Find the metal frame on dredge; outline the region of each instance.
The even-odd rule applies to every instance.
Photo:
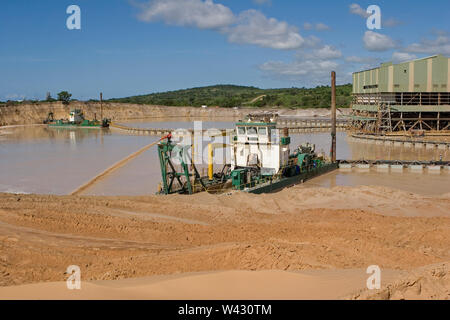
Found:
[[[192,194],[205,191],[212,193],[223,192],[229,190],[239,190],[257,194],[274,192],[302,182],[337,168],[337,162],[325,159],[324,155],[315,154],[315,146],[308,143],[301,145],[291,154],[289,132],[288,128],[280,129],[276,128],[276,114],[264,114],[262,115],[248,115],[246,119],[236,123],[236,131],[231,137],[230,145],[221,143],[212,143],[208,145],[208,176],[201,176],[189,153],[193,149],[191,145],[182,145],[173,143],[171,134],[165,136],[158,145],[158,152],[161,168],[162,182],[159,193],[164,194]],[[230,148],[231,154],[231,163],[224,165],[221,171],[215,173],[213,164],[214,152],[218,148]]]
[[[380,67],[359,72],[353,73],[353,95],[351,125],[352,129],[365,133],[382,135],[411,134],[419,133],[436,134],[450,134],[450,59],[441,55],[437,55],[398,64],[388,63],[383,63]]]
[[[214,193],[230,190],[239,190],[257,194],[274,192],[331,171],[337,169],[338,165],[336,159],[336,73],[332,72],[332,87],[331,102],[332,110],[331,131],[332,145],[329,160],[323,155],[315,153],[315,146],[308,143],[300,145],[291,154],[289,128],[277,128],[277,114],[265,114],[249,115],[243,120],[236,123],[236,130],[231,134],[230,145],[222,144],[208,144],[208,176],[201,176],[189,152],[193,155],[192,149],[193,145],[184,145],[172,143],[172,134],[163,137],[158,145],[158,152],[161,168],[162,182],[159,192],[161,194],[192,194],[205,191]],[[220,172],[214,173],[213,161],[215,148],[229,148],[231,155],[231,163],[225,164]]]

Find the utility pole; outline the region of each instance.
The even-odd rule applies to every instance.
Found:
[[[336,72],[332,70],[331,75],[331,127],[331,135],[332,139],[331,152],[331,160],[333,163],[336,162]]]
[[[103,119],[103,112],[102,105],[102,101],[103,95],[102,97],[102,92],[100,92],[100,121],[104,120]]]

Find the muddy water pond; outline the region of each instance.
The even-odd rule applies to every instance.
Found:
[[[79,186],[118,161],[146,145],[157,140],[156,136],[133,135],[116,129],[101,130],[97,129],[68,129],[48,128],[44,126],[30,126],[26,127],[0,127],[0,192],[54,194],[68,194]],[[423,194],[440,194],[450,192],[450,172],[432,173],[424,172],[420,174],[406,171],[402,174],[387,172],[380,173],[372,171],[360,173],[354,170],[349,172],[337,171],[307,182],[305,186],[333,187],[339,185],[351,186],[366,185],[381,185]],[[95,195],[139,195],[154,194],[161,179],[159,162],[155,146],[128,163],[87,190],[84,194]],[[450,154],[448,150],[436,150],[416,149],[408,147],[387,146],[357,142],[347,138],[346,132],[337,132],[337,159],[437,160],[441,157],[450,162]],[[141,128],[182,129],[194,128],[194,119],[172,119],[153,121],[143,120],[120,123],[127,126]],[[291,134],[293,147],[305,142],[316,143],[316,150],[328,154],[330,147],[330,134],[325,131],[315,133]],[[203,119],[202,128],[233,129],[234,119],[225,119],[221,121],[207,121]],[[217,164],[215,169],[220,169],[221,165]],[[208,141],[202,147],[206,149]],[[199,165],[201,171],[205,166]]]

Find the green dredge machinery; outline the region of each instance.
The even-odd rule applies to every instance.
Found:
[[[70,110],[69,119],[63,120],[65,119],[55,120],[52,112],[49,113],[47,119],[43,121],[45,125],[46,123],[49,127],[70,128],[108,128],[110,123],[110,119],[103,119],[100,121],[96,119],[90,120],[85,119],[83,112],[79,109]]]
[[[287,187],[297,184],[331,171],[337,168],[337,163],[326,159],[324,155],[316,154],[314,145],[307,143],[301,145],[294,149],[292,153],[290,148],[291,140],[288,129],[279,129],[276,125],[277,114],[263,114],[259,115],[250,115],[244,120],[236,123],[236,128],[230,137],[230,144],[208,144],[208,175],[202,176],[190,156],[191,145],[183,145],[174,143],[170,134],[162,139],[158,145],[158,153],[161,167],[162,181],[158,194],[192,194],[206,191],[212,193],[226,192],[232,190],[237,190],[257,194],[275,192]],[[219,147],[228,148],[231,155],[230,163],[224,165],[221,171],[214,173],[213,164],[214,149]]]

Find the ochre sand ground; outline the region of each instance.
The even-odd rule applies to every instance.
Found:
[[[82,298],[193,299],[267,299],[406,298],[450,298],[450,194],[431,197],[380,187],[338,187],[327,189],[296,186],[275,194],[255,195],[240,193],[219,195],[120,197],[90,197],[0,194],[0,299],[78,299]],[[70,291],[65,288],[66,268],[70,265],[80,265],[82,274],[82,291]],[[368,275],[364,272],[369,265],[379,265],[382,271],[382,290],[364,291]]]

